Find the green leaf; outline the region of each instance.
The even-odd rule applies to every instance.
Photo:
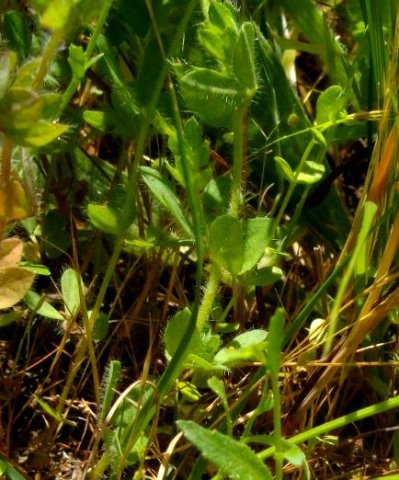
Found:
[[[305,161],[301,172],[298,174],[291,169],[291,167],[286,160],[279,156],[274,157],[280,172],[285,179],[291,183],[304,184],[310,184],[318,182],[323,176],[325,172],[325,165],[309,160]]]
[[[251,285],[262,286],[272,285],[283,277],[283,273],[282,269],[276,266],[269,266],[265,267],[252,271],[247,281]]]
[[[34,278],[34,274],[28,270],[17,266],[10,266],[6,267],[0,268],[0,309],[10,308],[21,300],[32,286]]]
[[[208,379],[207,383],[210,389],[219,397],[223,404],[224,405],[228,406],[228,401],[226,392],[223,381],[216,377],[210,377],[212,378]]]
[[[95,342],[99,342],[105,339],[107,335],[109,328],[109,318],[107,314],[103,312],[100,312],[97,316],[95,323],[93,327],[92,334],[93,339]],[[92,314],[88,311],[88,315]]]
[[[77,426],[77,423],[73,421],[66,419],[58,412],[54,409],[46,402],[34,394],[33,396],[34,400],[38,403],[42,410],[57,421],[57,422],[64,423],[73,427]]]
[[[227,212],[229,207],[230,196],[232,179],[230,175],[226,176],[219,176],[211,179],[204,190],[202,199],[206,212],[212,219]]]
[[[257,80],[257,76],[255,63],[254,42],[254,28],[251,22],[245,22],[241,27],[234,53],[234,72],[240,83],[254,93],[258,87]]]
[[[21,311],[12,311],[2,314],[0,314],[0,327],[3,327],[8,325],[22,318],[24,314],[24,312],[20,310]]]
[[[233,274],[237,274],[241,271],[244,259],[244,243],[241,223],[237,218],[230,215],[224,215],[215,219],[210,227],[209,234],[209,250],[211,258],[221,267]]]
[[[19,266],[23,267],[23,268],[32,272],[36,275],[48,276],[52,275],[49,269],[44,265],[42,265],[24,261],[19,263]]]
[[[99,60],[103,55],[103,54],[96,55],[88,60],[86,59],[86,55],[82,47],[72,44],[69,47],[68,62],[71,68],[73,77],[79,81],[84,77],[86,70]]]
[[[17,62],[17,55],[13,52],[8,52],[1,56],[0,60],[0,101],[2,100],[6,92],[10,82],[11,73],[13,70]]]
[[[71,68],[73,77],[79,80],[83,78],[86,70],[86,56],[84,51],[82,47],[72,44],[69,47],[68,62]]]
[[[192,117],[186,121],[184,127],[184,132],[186,140],[192,153],[193,162],[196,168],[202,169],[208,166],[209,162],[209,146],[208,142],[202,140],[202,130],[198,122],[195,117]]]
[[[191,314],[190,309],[186,308],[178,312],[169,320],[165,330],[163,339],[165,344],[166,351],[169,357],[172,357],[175,353],[182,339],[190,321]],[[194,353],[201,350],[201,338],[199,333],[195,331],[191,342],[190,353]]]
[[[11,133],[16,142],[21,145],[36,147],[41,147],[51,142],[59,137],[69,129],[68,125],[50,123],[40,119],[37,123],[25,131],[16,131]]]
[[[121,224],[118,213],[114,209],[107,205],[103,205],[89,204],[87,210],[88,216],[90,221],[94,227],[105,233],[111,234],[117,236],[121,233]]]
[[[213,0],[208,4],[209,9],[204,6],[204,14],[207,20],[200,27],[198,34],[198,38],[201,45],[218,61],[222,68],[231,68],[233,61],[233,53],[237,42],[238,32],[238,19],[237,10],[229,3],[223,3]]]
[[[274,158],[276,162],[279,171],[284,178],[284,179],[290,181],[288,182],[293,183],[295,179],[293,170],[289,164],[286,160],[279,156],[275,156]]]
[[[42,17],[41,21],[42,27],[53,30],[61,30],[67,25],[73,4],[75,0],[52,0],[49,4]]]
[[[83,113],[83,117],[84,121],[88,123],[91,126],[103,132],[108,130],[113,124],[112,120],[109,117],[105,111],[91,110],[85,110]]]
[[[232,367],[240,365],[244,363],[256,361],[264,361],[264,357],[266,349],[266,342],[267,332],[260,329],[255,329],[239,335],[230,342],[215,355],[215,363],[228,367]]]
[[[5,458],[0,452],[0,477],[2,478],[4,477],[10,480],[28,480],[28,478],[23,475],[16,470],[13,465],[9,462],[7,458]]]
[[[79,279],[78,274],[73,268],[68,268],[63,272],[61,279],[61,291],[66,311],[72,317],[76,315],[79,311],[81,301],[80,296]],[[82,282],[82,290],[84,290],[84,286]]]
[[[9,11],[4,14],[3,21],[3,32],[8,41],[11,48],[16,51],[21,62],[29,56],[30,36],[29,27],[27,17],[22,12],[16,11]]]
[[[318,125],[329,122],[333,122],[339,119],[346,115],[345,105],[346,101],[346,96],[342,88],[338,85],[334,85],[329,87],[319,95],[316,105],[316,122]]]
[[[64,320],[64,318],[50,303],[45,300],[37,293],[31,290],[26,293],[24,300],[27,305],[31,310],[44,317],[49,319],[58,320]],[[40,304],[40,306],[37,310],[37,308]]]
[[[204,457],[209,461],[218,466],[222,474],[227,475],[230,479],[237,480],[272,480],[272,476],[269,470],[250,448],[227,436],[215,431],[211,431],[204,428],[191,421],[177,421],[178,427],[182,430],[189,441],[199,449]]]
[[[166,210],[170,212],[177,221],[183,230],[192,238],[193,236],[192,230],[180,206],[180,202],[165,178],[157,171],[152,168],[142,166],[140,170],[143,180],[151,191],[154,196]]]
[[[296,180],[297,184],[312,184],[318,182],[323,176],[325,172],[325,165],[309,160],[305,162],[302,170],[299,174]]]
[[[272,237],[273,221],[269,218],[262,218],[260,217],[247,220],[243,224],[243,235],[244,245],[243,254],[243,263],[241,267],[240,274],[244,273],[252,269],[258,262],[264,253]]]
[[[120,378],[121,370],[121,365],[120,361],[116,360],[112,360],[106,368],[102,379],[101,400],[99,418],[100,422],[104,422],[111,406],[112,400],[115,395],[115,391]]]
[[[233,77],[207,68],[193,68],[187,74],[180,78],[179,82],[182,94],[189,108],[200,117],[203,122],[216,127],[232,127],[232,118],[240,111],[248,107],[252,94]]]

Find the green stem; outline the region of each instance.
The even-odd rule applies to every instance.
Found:
[[[52,33],[49,42],[43,55],[39,70],[35,79],[33,83],[33,89],[38,92],[43,83],[45,77],[48,71],[49,66],[54,56],[59,45],[62,41],[63,35],[63,30],[57,30]]]
[[[198,314],[197,324],[196,327],[199,332],[201,332],[205,326],[209,318],[213,304],[215,298],[218,290],[220,279],[220,269],[216,264],[212,264],[210,268],[210,272],[206,288],[201,303]]]
[[[314,138],[312,139],[307,146],[302,156],[299,164],[295,172],[293,181],[289,182],[289,187],[279,211],[275,220],[275,225],[274,229],[276,229],[279,225],[292,195],[295,188],[297,184],[297,180],[302,170],[306,160],[307,160],[312,149],[315,144]]]
[[[233,158],[232,181],[231,189],[230,212],[232,216],[238,216],[241,199],[241,189],[244,158],[244,153],[243,149],[244,147],[243,122],[245,114],[245,111],[241,111],[234,116],[233,125],[234,140],[233,149]]]
[[[102,30],[109,13],[113,0],[107,0],[104,5],[101,12],[92,35],[87,46],[85,53],[85,60],[87,63],[90,58],[97,43],[97,40]],[[62,101],[58,113],[60,117],[64,110],[70,102],[78,87],[82,79],[77,77],[73,76],[70,82],[63,95]]]
[[[274,455],[276,464],[276,471],[275,480],[282,480],[283,476],[283,464],[284,458],[282,444],[281,414],[280,395],[278,376],[271,372],[271,378],[273,397],[273,422],[274,430],[275,446],[276,450]]]
[[[339,317],[339,312],[345,297],[348,291],[348,286],[357,262],[372,227],[372,222],[377,210],[377,205],[371,202],[366,202],[364,208],[364,216],[363,221],[351,259],[347,269],[344,274],[339,286],[329,318],[329,323],[326,342],[324,346],[323,354],[326,355],[330,352],[335,334],[337,330]]]
[[[312,439],[319,436],[327,433],[333,430],[336,430],[356,421],[359,421],[364,419],[384,412],[399,407],[399,396],[398,396],[364,408],[330,421],[294,436],[288,439],[290,443],[298,444]],[[277,447],[273,446],[257,454],[263,460],[274,455]]]

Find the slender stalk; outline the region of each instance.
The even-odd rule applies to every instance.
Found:
[[[91,36],[85,52],[85,61],[88,62],[97,43],[98,38],[104,26],[106,20],[108,16],[113,0],[107,0],[104,5],[102,9],[95,27],[92,35]],[[62,101],[58,113],[59,117],[70,102],[78,87],[82,79],[77,77],[73,76],[63,95]]]
[[[33,83],[33,88],[35,91],[39,91],[43,83],[45,77],[48,71],[49,66],[55,54],[58,47],[63,39],[63,30],[55,30],[52,34],[48,43],[45,51],[43,55],[39,70],[35,79]]]
[[[244,160],[244,154],[243,150],[244,146],[244,135],[243,122],[245,114],[245,111],[241,111],[234,116],[233,125],[234,140],[233,149],[233,158],[232,181],[231,189],[230,212],[232,216],[238,216],[241,199],[242,176]]]
[[[293,181],[290,182],[287,192],[284,197],[283,201],[280,208],[275,220],[275,230],[280,223],[289,202],[291,198],[295,188],[297,184],[297,180],[302,170],[306,160],[307,160],[315,144],[314,138],[310,140],[302,156],[299,164],[295,172]]]
[[[396,396],[385,401],[372,405],[335,419],[296,435],[288,439],[291,443],[298,444],[310,440],[316,437],[327,433],[333,430],[336,430],[356,421],[359,421],[364,419],[384,412],[399,407],[399,396]],[[263,460],[270,457],[275,454],[276,449],[275,445],[257,454]]]
[[[199,309],[197,323],[196,327],[199,332],[201,332],[205,326],[209,318],[213,304],[215,298],[217,293],[220,281],[220,270],[218,266],[212,263],[210,270],[210,272],[205,292],[202,299],[200,308]]]

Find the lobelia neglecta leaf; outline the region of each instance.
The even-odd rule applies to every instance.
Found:
[[[203,122],[216,127],[231,127],[234,116],[238,112],[247,108],[254,93],[241,84],[234,76],[219,72],[206,68],[200,68],[194,67],[186,74],[179,79],[179,82],[182,94],[189,108],[200,117]]]
[[[81,300],[80,296],[79,279],[78,273],[72,268],[68,268],[63,272],[61,279],[61,290],[66,311],[71,317],[76,316],[78,312],[80,307]],[[85,288],[82,282],[81,288],[84,291]]]
[[[228,436],[216,431],[210,431],[191,421],[176,421],[178,427],[182,430],[189,441],[199,449],[204,457],[209,461],[218,466],[222,474],[234,480],[272,480],[272,476],[268,468],[264,464],[249,447]]]
[[[241,223],[238,218],[232,216],[227,214],[220,216],[214,220],[210,227],[209,234],[209,249],[211,258],[221,267],[233,274],[238,274],[241,270],[244,259],[244,245],[242,227]]]
[[[32,310],[36,312],[37,314],[49,319],[62,321],[64,318],[50,303],[42,299],[41,295],[33,291],[28,291],[25,296],[24,300],[28,307]]]
[[[114,209],[107,205],[89,204],[87,210],[88,216],[91,223],[94,227],[105,233],[111,234],[116,236],[121,233],[121,229],[119,215]]]
[[[192,229],[181,208],[179,199],[175,194],[165,178],[157,171],[149,167],[140,167],[140,172],[143,180],[151,191],[154,196],[163,206],[166,210],[170,212],[186,234],[187,234],[192,238],[193,236]]]

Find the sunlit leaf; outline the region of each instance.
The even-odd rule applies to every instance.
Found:
[[[89,219],[93,226],[103,232],[114,235],[119,235],[121,231],[120,221],[118,213],[108,205],[103,205],[89,204],[87,210]]]
[[[243,231],[244,248],[243,253],[243,263],[241,267],[240,274],[247,272],[256,265],[264,253],[266,248],[270,242],[272,234],[273,221],[269,218],[263,218],[259,217],[257,218],[249,219],[244,222],[242,227]]]
[[[338,85],[334,85],[329,87],[320,94],[317,101],[316,108],[316,123],[320,125],[327,122],[333,122],[341,118],[346,115],[345,105],[346,101],[346,96],[342,88]]]
[[[272,480],[272,476],[269,470],[249,447],[223,434],[216,431],[210,431],[191,421],[177,421],[178,427],[182,430],[189,441],[199,449],[204,457],[209,461],[218,466],[223,474],[234,480]]]
[[[191,318],[191,314],[190,309],[186,308],[178,312],[169,320],[164,333],[164,341],[166,350],[169,357],[172,357],[175,353],[183,337]],[[190,347],[190,352],[193,353],[200,350],[201,342],[200,334],[196,331],[193,336]]]
[[[325,167],[323,164],[315,162],[309,160],[304,163],[304,166],[302,170],[299,174],[297,180],[297,184],[312,184],[318,182],[323,176],[325,172]]]

